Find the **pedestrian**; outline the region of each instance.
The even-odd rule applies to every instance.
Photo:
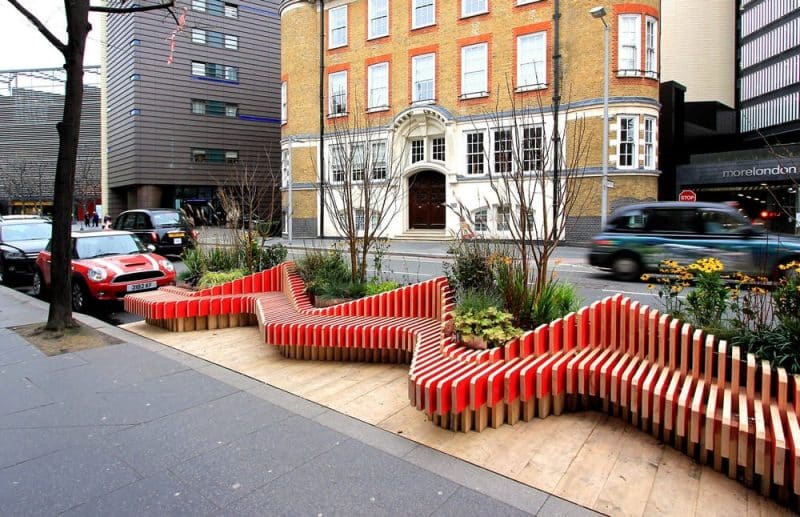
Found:
[[[90,221],[89,214],[87,211],[84,216],[84,228],[89,227]]]
[[[104,218],[103,229],[105,230],[109,230],[111,227],[111,217],[107,215]]]
[[[99,215],[96,211],[95,213],[94,211],[92,219],[92,223],[93,227],[99,227],[100,217],[99,219]]]

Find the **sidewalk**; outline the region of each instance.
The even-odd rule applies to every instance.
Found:
[[[114,345],[47,357],[9,328],[47,320],[47,304],[0,286],[0,514],[133,515],[215,514],[240,515],[459,515],[465,513],[481,515],[587,515],[593,513],[584,508],[237,373],[91,318],[77,314],[80,321],[122,342]]]

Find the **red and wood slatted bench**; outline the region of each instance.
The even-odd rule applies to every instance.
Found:
[[[568,410],[594,409],[617,415],[692,457],[779,498],[800,495],[800,379],[719,340],[654,309],[618,295],[597,302],[563,318],[529,332],[505,347],[482,351],[466,350],[443,332],[445,322],[452,318],[454,299],[445,279],[437,279],[328,308],[313,308],[290,262],[231,284],[195,292],[172,288],[126,296],[126,310],[142,315],[150,323],[178,331],[258,322],[265,342],[276,346],[284,356],[299,359],[410,362],[408,381],[409,401],[438,425],[453,430],[468,431],[542,418]]]

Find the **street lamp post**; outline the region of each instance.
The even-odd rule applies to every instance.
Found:
[[[608,144],[609,122],[609,59],[610,25],[606,22],[605,17],[607,13],[604,7],[599,6],[591,9],[590,14],[595,18],[600,19],[604,27],[604,67],[603,118],[602,168],[601,205],[601,230],[605,227],[607,219],[608,205]]]

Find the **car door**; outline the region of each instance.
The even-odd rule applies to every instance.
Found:
[[[646,251],[643,256],[649,268],[657,270],[663,260],[673,260],[682,265],[687,265],[702,257],[709,256],[710,249],[703,243],[697,208],[692,206],[684,207],[654,207],[646,209]]]
[[[750,225],[746,219],[733,211],[714,208],[704,208],[699,211],[704,234],[704,240],[713,253],[708,255],[718,258],[723,264],[725,271],[739,271],[751,274],[764,274],[763,268],[767,252],[765,239],[760,236],[748,231]]]

